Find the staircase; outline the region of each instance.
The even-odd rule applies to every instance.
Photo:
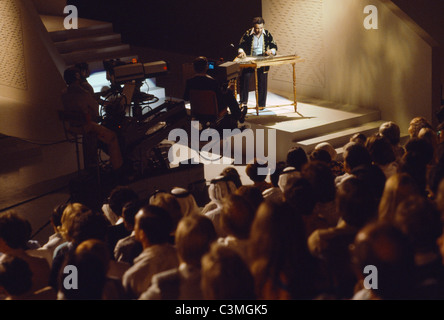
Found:
[[[120,34],[114,32],[112,23],[79,18],[79,28],[66,30],[63,26],[63,17],[41,15],[42,20],[56,48],[63,58],[67,66],[73,65],[77,63],[86,62],[89,64],[91,71],[103,70],[103,60],[112,59],[119,59],[125,61],[130,61],[134,58],[139,58],[131,50],[130,45],[123,43]]]

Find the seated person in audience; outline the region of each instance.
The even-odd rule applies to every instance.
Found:
[[[234,183],[223,176],[219,176],[211,180],[208,190],[209,197],[211,201],[215,206],[215,208],[211,210],[206,212],[205,215],[212,221],[217,234],[220,237],[226,235],[220,224],[220,217],[223,203],[223,199],[236,191],[236,187]]]
[[[171,218],[172,222],[172,228],[170,232],[170,243],[174,245],[175,241],[174,238],[177,226],[179,222],[183,216],[182,215],[181,208],[179,202],[176,197],[169,193],[164,192],[160,192],[151,196],[149,200],[150,205],[158,206],[166,210],[169,214]]]
[[[333,146],[328,142],[322,142],[315,146],[315,150],[324,150],[328,152],[330,156],[330,160],[329,164],[333,174],[337,176],[344,174],[344,171],[343,162],[339,161],[337,161],[337,152]]]
[[[117,186],[112,190],[108,199],[108,203],[110,211],[108,215],[106,215],[110,221],[112,225],[108,227],[107,236],[107,241],[112,258],[113,254],[116,243],[121,239],[130,235],[130,231],[126,228],[122,214],[123,214],[123,208],[126,203],[133,201],[137,201],[139,197],[135,191],[131,187],[127,186]]]
[[[282,201],[264,201],[257,211],[251,229],[249,251],[249,264],[255,283],[255,290],[258,299],[273,300],[280,299],[284,300],[299,299],[312,299],[318,294],[316,281],[318,273],[315,259],[308,252],[303,222],[300,214],[295,213],[295,208]]]
[[[62,224],[60,230],[66,242],[57,247],[54,252],[54,256],[51,270],[50,285],[58,291],[61,285],[60,280],[61,273],[63,273],[63,266],[66,258],[75,252],[78,245],[84,241],[91,239],[106,241],[106,237],[108,224],[106,219],[103,214],[93,211],[86,206],[79,203],[69,203],[63,213],[61,222]],[[120,274],[123,271],[117,271],[117,268],[121,266],[114,261],[113,268],[110,268],[110,273],[115,272]],[[127,266],[122,266],[123,268]]]
[[[414,263],[414,256],[413,249],[407,237],[397,228],[389,224],[375,222],[368,225],[359,231],[351,247],[351,260],[354,271],[358,280],[356,290],[358,290],[351,299],[355,300],[407,300],[415,298]],[[376,275],[377,270],[377,288],[369,281],[366,283],[371,287],[365,287],[364,282],[368,276]],[[374,271],[365,269],[368,265],[377,268]]]
[[[203,299],[201,287],[201,257],[208,252],[211,245],[217,238],[212,222],[206,217],[202,215],[191,215],[184,218],[180,221],[176,231],[176,242],[177,252],[180,263],[179,267],[156,274],[152,278],[152,285],[140,296],[139,300],[199,300]]]
[[[362,145],[365,145],[367,138],[367,136],[365,134],[361,133],[356,133],[350,137],[349,142],[354,143],[358,143]]]
[[[128,236],[121,239],[116,243],[114,250],[114,259],[119,262],[123,262],[132,265],[134,260],[142,251],[142,245],[135,238],[134,226],[135,224],[135,216],[142,206],[142,200],[134,200],[125,204],[122,211],[122,214],[124,221],[125,228],[130,232],[132,232]]]
[[[185,188],[177,187],[173,187],[170,192],[173,196],[175,196],[180,205],[181,209],[182,216],[187,216],[193,214],[199,214],[202,212],[201,211],[197,204],[196,200],[191,192],[190,192]]]
[[[293,147],[288,150],[286,158],[287,167],[292,167],[296,169],[297,171],[301,171],[303,165],[308,162],[308,157],[305,151],[302,147]]]
[[[343,156],[344,160],[344,169],[345,173],[343,175],[335,177],[335,181],[336,187],[344,180],[351,176],[351,171],[355,168],[362,165],[371,165],[372,160],[368,150],[365,146],[365,142],[363,143],[349,142],[344,147],[344,152]]]
[[[169,243],[170,233],[172,223],[170,215],[163,209],[159,207],[150,205],[146,205],[140,209],[135,218],[135,238],[142,244],[143,250],[140,255],[134,259],[134,263],[123,275],[122,283],[127,295],[131,299],[138,299],[142,293],[146,291],[150,286],[152,277],[155,274],[178,267],[179,265],[176,248]]]
[[[398,205],[394,217],[394,225],[400,229],[409,239],[414,251],[416,291],[419,298],[426,300],[440,300],[444,298],[444,268],[439,249],[442,239],[442,226],[440,214],[433,202],[421,196],[417,195],[407,198]]]
[[[266,181],[267,175],[261,174],[258,172],[259,168],[265,168],[269,165],[267,163],[263,164],[259,163],[258,159],[254,159],[252,163],[247,164],[245,171],[246,174],[253,183],[253,186],[257,187],[261,192],[265,191],[265,190],[270,188],[273,186],[268,182]]]
[[[276,164],[275,172],[274,170],[273,174],[269,175],[271,186],[270,188],[266,189],[262,192],[264,199],[277,199],[282,197],[283,195],[282,191],[279,187],[279,177],[282,172],[285,168],[287,164],[283,161],[281,161]]]
[[[239,173],[235,167],[229,166],[230,167],[225,167],[220,174],[220,175],[225,176],[230,180],[234,182],[237,188],[238,188],[243,185]]]
[[[368,138],[366,142],[366,147],[368,150],[372,160],[372,163],[380,167],[387,179],[388,178],[399,171],[399,163],[396,161],[396,157],[393,148],[388,139],[378,135],[373,135]]]
[[[27,243],[31,236],[32,229],[29,221],[20,216],[19,214],[13,211],[6,211],[0,214],[0,252],[4,254],[0,258],[0,264],[10,256],[22,259],[27,263],[32,273],[32,283],[31,292],[47,287],[49,283],[50,267],[47,260],[44,258],[30,255],[28,250]]]
[[[352,297],[355,284],[357,280],[349,266],[348,262],[350,258],[348,249],[359,230],[367,224],[377,219],[377,203],[371,192],[369,191],[370,187],[364,181],[354,177],[350,177],[341,184],[338,188],[336,199],[337,209],[341,217],[337,226],[328,228],[315,230],[309,237],[307,243],[311,254],[322,262],[325,266],[324,270],[328,270],[327,278],[332,285],[327,290],[329,294],[335,295],[337,299],[347,299]]]
[[[57,292],[50,287],[46,287],[36,291],[33,291],[33,274],[27,262],[20,258],[12,256],[8,256],[2,260],[0,267],[0,296],[6,300],[57,300]]]
[[[245,106],[241,110],[233,92],[227,88],[223,88],[222,84],[208,74],[208,58],[201,56],[196,58],[193,62],[194,71],[196,73],[194,77],[186,81],[186,86],[184,94],[184,101],[190,101],[190,91],[195,90],[207,90],[214,91],[216,94],[218,103],[219,111],[229,108],[231,114],[235,120],[241,123],[245,122],[245,116],[248,110]]]
[[[335,196],[336,192],[335,181],[335,177],[327,163],[319,161],[309,161],[302,169],[301,176],[307,180],[311,184],[315,201],[316,201],[315,207],[313,210],[313,214],[319,222],[324,221],[328,226],[332,227],[337,225],[339,219],[339,215],[335,207]]]
[[[231,248],[237,252],[246,263],[248,263],[248,250],[250,230],[255,216],[255,209],[240,195],[233,194],[226,197],[223,201],[223,205],[220,218],[221,220],[221,226],[227,235],[226,237],[222,237],[218,239],[219,243]]]
[[[408,130],[409,136],[410,134],[410,139],[414,138],[418,138],[419,131],[423,128],[428,128],[433,129],[433,127],[429,121],[423,117],[419,116],[412,119],[411,119]]]
[[[284,194],[288,188],[290,188],[293,182],[301,177],[301,172],[295,168],[293,167],[288,167],[284,168],[279,176],[278,186]]]
[[[61,219],[63,212],[66,207],[66,204],[62,204],[55,207],[53,211],[50,219],[50,223],[54,231],[54,232],[49,238],[47,242],[40,248],[37,250],[43,251],[48,258],[47,259],[50,264],[52,264],[52,260],[55,248],[66,241],[64,239],[60,231],[61,223]]]
[[[78,276],[76,289],[62,285],[58,296],[59,300],[117,300],[125,298],[124,291],[121,283],[121,279],[109,276],[110,260],[109,251],[107,245],[104,241],[96,239],[89,239],[80,243],[76,248],[72,255],[68,256],[65,266],[76,266]],[[63,280],[65,275],[61,276]],[[68,278],[69,272],[66,276]]]
[[[264,200],[264,198],[261,191],[256,187],[252,185],[244,185],[237,189],[234,193],[234,194],[242,196],[245,200],[245,201],[249,203],[255,212]]]
[[[394,122],[392,121],[387,121],[389,122],[384,122],[379,128],[379,135],[384,137],[387,138],[392,146],[397,161],[400,161],[405,151],[403,147],[400,143],[401,139],[400,127]]]
[[[109,154],[111,164],[114,170],[121,168],[123,164],[123,160],[119,144],[116,133],[98,123],[99,115],[99,105],[92,94],[82,87],[80,71],[76,68],[72,67],[65,70],[64,75],[65,82],[68,86],[66,90],[62,93],[62,99],[64,111],[69,112],[82,112],[85,116],[86,122],[81,124],[72,122],[70,124],[70,130],[83,135],[83,143],[85,164],[85,168],[95,168],[97,165],[96,155],[97,151],[97,139],[103,142],[107,147],[107,153]]]
[[[248,266],[240,256],[232,249],[217,243],[213,243],[209,252],[202,257],[202,281],[201,283],[204,300],[256,300],[254,284],[254,280]]]

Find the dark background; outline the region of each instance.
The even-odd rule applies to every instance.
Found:
[[[123,41],[131,45],[168,51],[191,55],[204,55],[213,59],[223,58],[231,61],[237,53],[237,45],[244,31],[250,27],[252,18],[262,14],[261,0],[226,0],[222,1],[206,0],[101,0],[69,0],[68,3],[78,6],[79,17],[112,22],[116,31],[122,34]],[[232,43],[236,48],[230,47]]]

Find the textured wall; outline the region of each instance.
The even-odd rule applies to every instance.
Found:
[[[27,82],[25,66],[25,61],[23,43],[23,34],[22,17],[21,12],[15,1],[0,1],[0,39],[2,39],[2,47],[0,51],[0,85],[2,85],[24,90],[27,90]]]
[[[64,136],[62,127],[57,115],[57,109],[61,104],[60,94],[65,86],[61,73],[64,67],[57,59],[57,54],[55,48],[46,31],[39,16],[36,11],[31,0],[0,0],[0,36],[2,40],[0,51],[0,133],[37,142],[49,142],[60,141]]]
[[[305,63],[296,65],[298,79],[298,83],[311,86],[324,87],[325,83],[325,63],[323,33],[323,0],[301,0],[297,1],[275,0],[270,0],[263,3],[263,10],[266,17],[266,28],[271,30],[278,43],[279,54],[284,55],[290,55],[295,54],[305,58]],[[280,67],[279,73],[273,73],[273,80],[284,81],[292,80],[292,68],[289,66]]]
[[[439,66],[438,44],[390,1],[382,0],[297,0],[293,1],[275,0],[263,0],[262,5],[267,27],[276,36],[281,54],[291,54],[296,53],[302,56],[306,61],[297,66],[297,87],[299,95],[381,110],[383,119],[396,121],[406,132],[410,118],[420,115],[434,121],[434,113],[439,107],[439,75],[436,71]],[[269,90],[292,97],[292,78],[287,66],[271,68]],[[367,15],[362,11],[369,4],[376,5],[378,12],[378,30],[370,30],[364,28],[363,21]]]

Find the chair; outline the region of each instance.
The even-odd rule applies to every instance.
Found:
[[[81,172],[80,153],[79,145],[82,144],[83,134],[85,133],[83,128],[87,121],[86,117],[84,113],[79,111],[72,111],[58,110],[58,115],[63,124],[65,136],[68,142],[75,143],[78,172],[79,173]]]
[[[229,114],[226,108],[219,110],[218,102],[216,93],[211,90],[190,90],[190,100],[191,116],[196,119],[201,123],[203,127],[217,127],[220,122]]]

